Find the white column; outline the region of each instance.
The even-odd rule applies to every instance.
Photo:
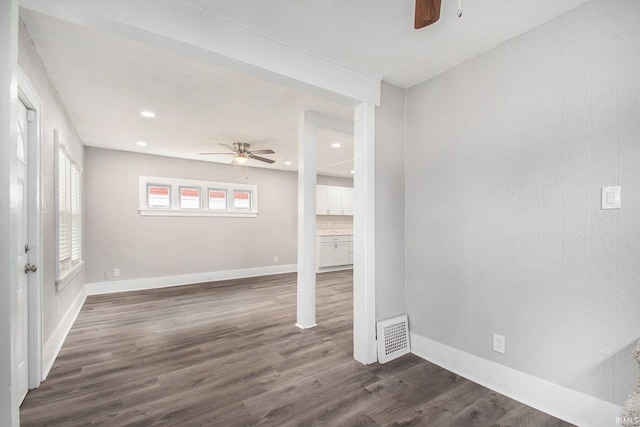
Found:
[[[354,137],[354,242],[353,326],[354,350],[354,358],[361,363],[370,364],[377,361],[376,344],[375,336],[376,332],[375,317],[375,105],[364,103],[355,108]]]
[[[16,122],[14,118],[15,106],[17,102],[17,83],[16,79],[18,43],[18,0],[0,0],[0,284],[0,355],[0,426],[19,426],[19,403],[15,397],[12,385],[16,383],[13,366],[12,311],[16,297],[15,292],[16,269],[15,260],[15,234],[11,231],[15,218],[15,210],[11,203],[12,188],[16,180],[15,169],[11,159],[15,158],[17,139]]]
[[[310,124],[308,118],[308,112],[299,114],[298,157],[298,254],[297,293],[297,319],[296,326],[302,329],[310,328],[316,326],[316,178],[317,168],[315,134],[316,127]]]

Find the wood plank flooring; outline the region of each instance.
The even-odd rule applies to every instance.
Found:
[[[569,426],[563,422],[489,390],[412,355],[407,355],[383,365],[364,366],[352,359],[352,276],[350,270],[317,275],[317,327],[307,330],[296,329],[296,275],[290,274],[89,297],[70,333],[46,381],[37,389],[29,392],[21,408],[21,423],[25,426],[153,426],[309,426],[320,425],[343,426]]]

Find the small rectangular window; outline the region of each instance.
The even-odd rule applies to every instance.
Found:
[[[194,187],[180,187],[180,209],[200,209],[200,188]]]
[[[150,176],[139,176],[139,209],[140,215],[151,216],[190,216],[213,217],[233,217],[254,218],[258,216],[258,189],[257,185],[197,180]]]
[[[170,186],[158,185],[153,185],[151,184],[147,186],[147,208],[162,208],[166,209],[171,208]]]
[[[209,197],[209,201],[208,205],[210,210],[227,210],[227,194],[226,190],[218,189],[214,189],[208,188]]]
[[[243,191],[235,190],[233,194],[234,200],[234,210],[239,211],[251,211],[251,191]]]

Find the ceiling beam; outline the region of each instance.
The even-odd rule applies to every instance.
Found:
[[[20,0],[21,6],[62,19],[117,35],[176,51],[253,75],[272,82],[353,106],[363,102],[380,105],[380,79],[340,65],[309,53],[190,5],[170,0],[93,0],[89,2],[82,0]]]

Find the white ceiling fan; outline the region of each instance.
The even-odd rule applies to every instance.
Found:
[[[275,154],[274,150],[268,149],[256,150],[250,151],[250,144],[243,142],[235,142],[231,145],[220,143],[220,145],[232,151],[231,153],[227,152],[219,153],[212,152],[198,153],[201,155],[233,155],[232,164],[236,164],[241,165],[247,163],[251,159],[260,161],[271,164],[275,162],[274,160],[259,156],[255,154]]]

